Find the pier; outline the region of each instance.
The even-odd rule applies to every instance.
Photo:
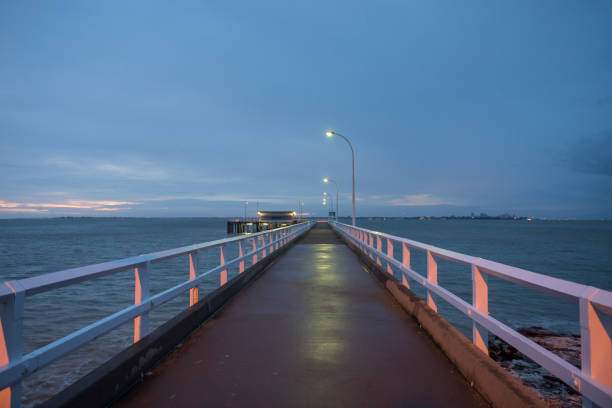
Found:
[[[400,406],[410,403],[414,406],[450,406],[463,407],[486,406],[484,402],[418,326],[370,275],[363,271],[358,260],[326,224],[319,223],[260,278],[199,330],[162,365],[117,403],[119,407],[165,406],[170,397],[176,406],[266,406],[304,407],[325,406],[333,407],[368,406]],[[431,383],[436,383],[436,393],[431,393]]]
[[[0,406],[20,407],[21,379],[124,323],[133,322],[133,344],[98,368],[46,402],[45,406],[272,406],[469,406],[546,407],[538,392],[524,385],[488,357],[488,333],[494,333],[583,395],[584,406],[612,406],[612,293],[390,235],[332,221],[316,223],[309,221],[274,229],[4,283],[0,288],[0,316],[2,327],[0,346]],[[134,270],[134,305],[23,356],[21,349],[22,315],[27,296],[130,269]],[[575,302],[580,314],[582,362],[579,369],[488,315],[488,276],[493,276]],[[472,268],[472,300],[470,304],[437,284],[438,262],[440,258]],[[149,293],[149,271],[154,263],[178,257],[186,258],[185,282],[156,294]],[[149,330],[148,313],[156,307],[186,292],[190,294],[186,310],[155,330]],[[469,340],[436,313],[441,300],[462,311],[473,323],[473,336]],[[413,271],[410,260],[413,251],[425,252],[427,260],[426,276]],[[201,272],[198,259],[203,251],[216,251],[219,265]],[[211,277],[218,279],[218,288],[209,294],[198,293],[199,284]],[[420,284],[427,289],[427,299],[419,299],[409,288]],[[232,247],[237,255],[231,260],[228,255]]]

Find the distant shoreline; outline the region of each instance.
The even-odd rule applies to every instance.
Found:
[[[435,220],[491,220],[514,221],[584,221],[611,222],[612,219],[578,218],[544,218],[520,216],[499,215],[497,216],[481,215],[467,216],[458,216],[453,215],[449,216],[412,216],[408,217],[402,216],[366,216],[356,217],[356,220],[373,220],[377,221],[396,220],[420,220],[424,221]],[[166,219],[219,219],[226,220],[230,218],[242,218],[233,216],[57,216],[49,217],[39,216],[37,217],[0,217],[0,221],[17,220],[43,220],[66,219]],[[306,220],[324,220],[328,217],[302,217]],[[350,216],[341,216],[340,219],[350,219]]]

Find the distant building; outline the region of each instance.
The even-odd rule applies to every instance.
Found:
[[[258,211],[259,220],[265,222],[272,222],[276,223],[280,222],[285,223],[293,223],[296,213],[295,211]]]

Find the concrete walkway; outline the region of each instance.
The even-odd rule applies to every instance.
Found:
[[[237,296],[119,402],[116,406],[135,407],[216,407],[220,406],[241,407],[265,406],[306,407],[478,407],[487,406],[416,323],[362,267],[357,258],[335,235],[326,224],[319,224],[266,271],[263,276]]]

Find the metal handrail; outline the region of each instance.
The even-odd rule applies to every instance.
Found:
[[[612,292],[540,274],[499,263],[439,248],[412,240],[333,221],[329,221],[332,227],[351,241],[382,268],[382,261],[386,262],[388,272],[393,275],[392,266],[401,271],[404,285],[409,287],[408,277],[427,288],[427,303],[437,313],[437,306],[432,294],[437,295],[469,317],[473,323],[473,342],[479,349],[488,354],[488,332],[495,334],[556,376],[569,386],[581,393],[586,405],[591,401],[601,406],[612,406]],[[579,304],[580,316],[582,370],[576,367],[489,315],[488,310],[488,286],[487,275],[492,275],[502,279],[570,300]],[[438,285],[436,257],[472,267],[472,305],[451,292]],[[424,251],[427,255],[427,277],[415,272],[410,265],[410,249]],[[396,259],[393,252],[393,242],[402,245],[402,261]],[[382,239],[387,240],[387,253],[382,251]]]
[[[60,271],[29,278],[4,282],[0,287],[0,406],[20,407],[21,394],[21,380],[47,365],[130,320],[134,319],[134,344],[149,333],[149,311],[190,290],[190,307],[198,301],[198,286],[211,274],[220,273],[221,286],[227,283],[227,268],[239,264],[239,274],[244,272],[245,260],[251,256],[253,265],[259,262],[259,254],[263,258],[284,246],[311,228],[315,223],[310,221],[271,230],[171,249],[108,262]],[[22,318],[24,309],[25,297],[123,271],[135,269],[135,303],[132,305],[37,349],[26,355],[22,355]],[[189,275],[190,279],[154,295],[149,295],[149,270],[151,264],[186,255],[189,256]],[[220,265],[198,275],[199,251],[220,248]],[[239,256],[226,262],[223,249],[228,245],[238,243]],[[246,252],[246,240],[252,240],[253,250]]]

